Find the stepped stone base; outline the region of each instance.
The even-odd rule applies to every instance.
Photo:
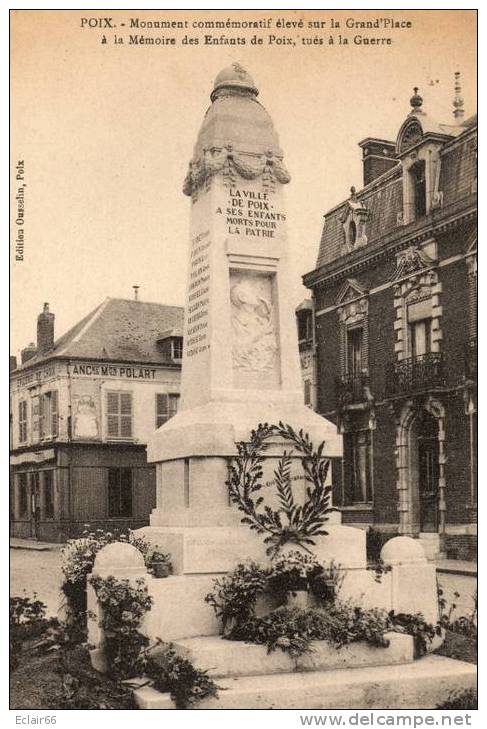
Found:
[[[194,638],[175,642],[175,647],[179,654],[189,659],[198,668],[205,670],[213,677],[229,677],[287,673],[298,671],[328,671],[338,669],[383,665],[407,664],[413,661],[414,650],[412,636],[390,633],[386,635],[390,642],[389,648],[376,648],[364,643],[353,643],[338,650],[324,641],[315,641],[312,645],[312,652],[295,659],[279,649],[268,654],[266,646],[225,640],[218,636]]]
[[[476,669],[474,665],[438,656],[429,656],[406,665],[382,666],[325,671],[273,674],[218,679],[217,683],[221,689],[219,697],[205,700],[197,705],[197,709],[298,709],[305,710],[340,709],[434,709],[448,699],[451,693],[476,688]],[[163,694],[147,686],[133,692],[139,709],[175,709],[169,694]]]

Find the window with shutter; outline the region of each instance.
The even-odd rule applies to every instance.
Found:
[[[133,431],[132,426],[132,393],[122,392],[107,392],[107,432],[108,438],[132,438]]]
[[[51,392],[51,435],[55,438],[58,434],[58,392],[55,390]]]
[[[44,416],[45,412],[46,399],[45,395],[40,395],[38,398],[38,426],[39,438],[42,439],[45,437],[45,420]]]
[[[39,399],[40,399],[38,395],[33,395],[31,402],[31,417],[32,439],[34,442],[38,441],[40,436],[39,425]]]
[[[27,441],[27,400],[19,401],[19,442],[23,443]]]
[[[166,422],[177,413],[180,395],[177,393],[163,393],[156,395],[156,428],[158,428]]]

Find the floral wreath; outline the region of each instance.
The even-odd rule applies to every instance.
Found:
[[[306,545],[315,545],[314,537],[329,534],[323,528],[331,511],[331,486],[325,484],[330,461],[323,459],[324,442],[315,450],[308,434],[301,431],[297,432],[290,426],[279,421],[279,425],[260,424],[251,433],[250,442],[241,441],[236,444],[238,455],[232,461],[229,468],[229,477],[226,483],[231,500],[243,514],[241,522],[260,534],[265,534],[264,542],[267,546],[267,554],[274,557],[284,544],[290,542],[300,546],[310,552]],[[258,493],[265,486],[262,482],[264,454],[269,445],[268,440],[279,435],[294,447],[301,455],[301,461],[307,486],[305,502],[301,505],[295,502],[291,484],[291,452],[284,451],[274,472],[277,494],[280,506],[276,511],[264,503],[264,497]]]

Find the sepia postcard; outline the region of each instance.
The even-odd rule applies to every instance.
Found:
[[[60,710],[209,710],[212,723],[226,710],[295,710],[263,720],[299,724],[393,724],[399,714],[434,726],[477,722],[477,344],[477,11],[473,9],[214,9],[80,9],[10,9],[10,413],[9,454],[10,620],[10,708],[20,723],[62,723]]]

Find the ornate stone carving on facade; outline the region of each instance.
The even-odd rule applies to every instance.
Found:
[[[396,268],[391,278],[391,281],[396,281],[417,271],[419,272],[434,265],[434,261],[425,251],[418,247],[414,246],[410,246],[399,255],[397,261]]]
[[[357,199],[355,188],[352,186],[350,199],[347,201],[345,209],[340,218],[344,232],[345,238],[345,245],[348,251],[354,250],[357,247],[366,245],[368,240],[365,231],[365,226],[369,216],[369,211],[365,205],[361,201]]]
[[[442,335],[441,323],[442,309],[440,298],[442,286],[438,279],[437,271],[429,267],[435,262],[423,251],[411,247],[400,256],[395,274],[392,280],[403,279],[394,286],[394,306],[396,313],[394,328],[396,333],[395,350],[398,360],[402,360],[409,356],[408,321],[408,307],[412,304],[422,301],[426,302],[426,308],[431,319],[431,352],[439,352]]]
[[[209,149],[205,149],[199,158],[191,161],[183,186],[183,193],[188,196],[192,196],[204,185],[209,182],[217,173],[238,176],[246,180],[253,180],[260,176],[269,175],[276,181],[282,184],[288,184],[291,178],[283,162],[282,157],[277,156],[270,150],[261,155],[252,155],[242,154],[235,151],[232,144],[228,144],[222,147],[216,147]]]
[[[248,371],[264,372],[272,370],[274,366],[278,348],[274,320],[272,301],[264,295],[257,279],[249,278],[238,281],[232,286],[230,291],[233,340],[233,364],[235,368]]]

